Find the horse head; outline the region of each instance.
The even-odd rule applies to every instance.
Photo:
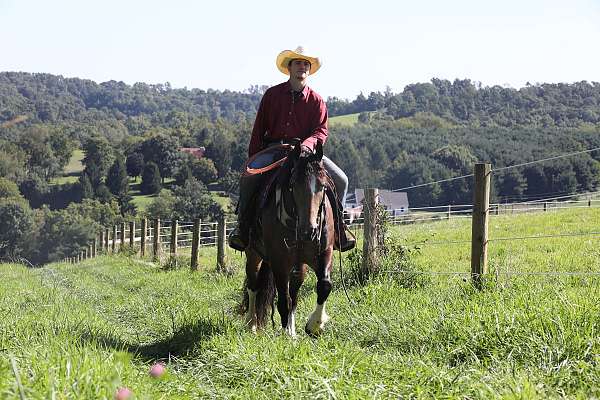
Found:
[[[329,178],[322,162],[323,154],[323,148],[321,143],[318,141],[314,152],[306,152],[302,151],[301,146],[297,144],[288,157],[290,167],[289,188],[294,202],[297,221],[296,230],[298,240],[306,242],[317,242],[320,238],[321,228],[324,219],[323,210],[325,205],[326,193],[326,189],[329,183]]]

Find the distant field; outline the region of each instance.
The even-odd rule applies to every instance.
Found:
[[[77,149],[73,153],[69,162],[65,168],[64,173],[68,175],[71,174],[79,174],[84,168],[82,162],[85,155],[83,150]]]
[[[82,161],[85,155],[83,151],[79,149],[73,151],[73,153],[69,162],[63,170],[63,176],[57,177],[52,180],[52,184],[58,184],[73,183],[77,181],[79,177],[80,173],[84,168]]]
[[[355,113],[353,114],[349,114],[332,117],[329,118],[329,123],[333,125],[337,124],[339,125],[343,125],[350,126],[356,124],[358,121],[358,117],[359,113]]]

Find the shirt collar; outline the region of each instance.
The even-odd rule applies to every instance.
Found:
[[[305,86],[301,92],[300,93],[302,94],[302,98],[306,98],[308,96],[309,92],[310,89],[309,89],[308,85],[305,85]],[[288,79],[285,84],[285,90],[288,92],[292,92],[293,90],[291,84]]]

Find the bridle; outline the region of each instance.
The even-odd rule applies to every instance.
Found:
[[[286,226],[286,228],[294,230],[294,245],[289,245],[285,237],[284,242],[287,248],[290,249],[296,247],[301,242],[299,239],[300,217],[298,211],[297,213],[298,207],[296,201],[293,195],[293,188],[297,181],[299,175],[305,171],[296,170],[298,169],[300,163],[296,161],[290,172],[290,178],[288,181],[286,189],[292,199],[291,206],[292,207],[291,212],[297,216],[292,226]],[[325,207],[326,190],[324,186],[319,204],[317,218],[317,229],[311,233],[310,242],[312,243],[319,244],[321,240],[323,230]],[[319,173],[321,170],[328,175],[326,170],[323,167],[319,162]],[[304,174],[304,179],[308,178],[308,175]],[[281,207],[286,208],[282,201]],[[307,161],[307,163],[301,163],[304,165],[312,161]],[[315,175],[315,179],[320,182],[318,178]]]

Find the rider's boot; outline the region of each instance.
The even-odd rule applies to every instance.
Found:
[[[335,232],[335,239],[334,248],[342,252],[348,251],[352,249],[356,246],[356,238],[348,229],[344,221],[343,214],[343,210],[341,204],[330,191],[327,191],[334,216]]]
[[[348,228],[344,222],[342,217],[341,219],[340,217],[339,230],[336,226],[336,232],[335,239],[334,248],[342,252],[348,251],[352,249],[356,246],[356,238]]]
[[[238,215],[238,224],[230,234],[228,238],[228,243],[230,247],[241,252],[245,251],[249,241],[249,224],[245,222],[243,217],[240,212]]]

